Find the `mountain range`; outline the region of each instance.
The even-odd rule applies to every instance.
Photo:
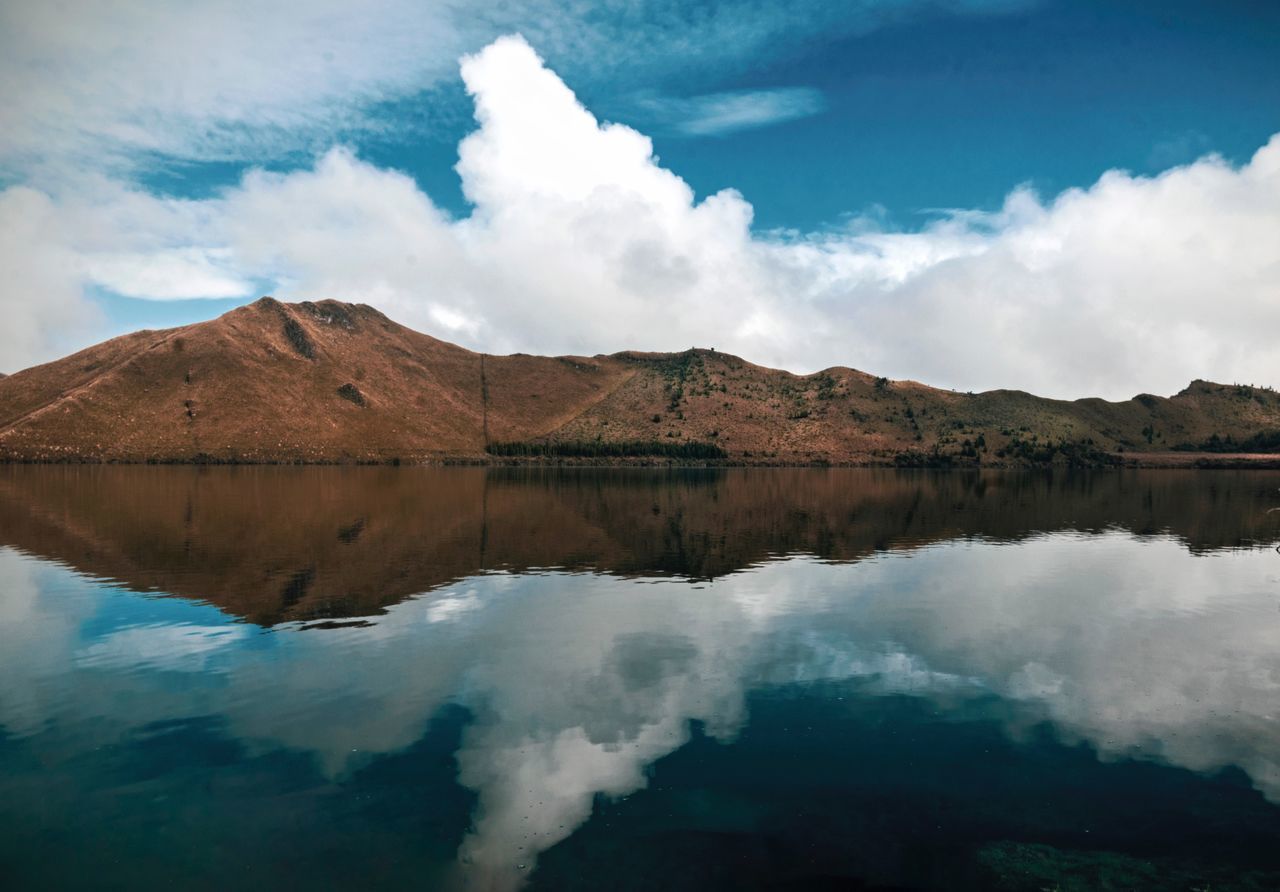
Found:
[[[401,326],[370,306],[328,300],[290,304],[264,298],[205,323],[121,336],[56,361],[0,377],[0,461],[79,462],[341,463],[504,462],[973,465],[1230,463],[1253,461],[1280,450],[1280,397],[1270,388],[1196,381],[1169,399],[1144,393],[1122,402],[1046,399],[1015,390],[961,393],[838,367],[803,376],[768,368],[704,347],[673,353],[626,352],[592,356],[483,355]]]

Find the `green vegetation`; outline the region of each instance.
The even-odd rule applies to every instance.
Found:
[[[893,456],[894,466],[902,468],[949,468],[955,463],[955,456],[949,453],[943,453],[935,448],[933,451],[909,450],[897,453]]]
[[[1257,432],[1238,442],[1229,434],[1224,437],[1214,434],[1207,440],[1197,445],[1188,443],[1178,444],[1172,448],[1176,451],[1226,453],[1243,453],[1266,454],[1280,452],[1280,431]]]
[[[820,400],[830,400],[835,398],[837,394],[836,388],[838,384],[830,374],[824,372],[815,377],[815,382],[817,390],[816,397]]]
[[[663,360],[658,364],[664,379],[664,387],[669,396],[667,412],[678,412],[686,397],[686,386],[693,395],[709,395],[711,384],[703,359],[699,354],[691,350]]]
[[[491,444],[485,449],[491,455],[509,457],[587,457],[655,457],[697,460],[721,460],[727,458],[725,450],[717,445],[703,442],[619,441],[587,441],[527,442],[500,442]]]
[[[966,438],[961,445],[960,455],[969,458],[978,458],[980,452],[986,452],[986,447],[985,434],[980,433],[975,440]]]
[[[1010,458],[1033,464],[1065,464],[1070,467],[1100,467],[1118,464],[1118,459],[1098,448],[1092,438],[1076,441],[1061,440],[1057,442],[1041,441],[1034,435],[1027,441],[1016,436],[996,452],[998,458]]]

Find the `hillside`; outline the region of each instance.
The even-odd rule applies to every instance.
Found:
[[[667,459],[740,463],[933,464],[1099,463],[1118,453],[1159,463],[1203,449],[1216,453],[1280,451],[1280,396],[1270,390],[1197,381],[1171,399],[1143,394],[1125,402],[1048,400],[1013,390],[964,395],[839,367],[804,376],[757,366],[735,356],[697,348],[677,354],[629,353],[589,357],[496,356],[479,354],[400,326],[369,306],[329,302],[285,304],[266,297],[214,320],[170,330],[136,332],[0,379],[0,461],[395,462],[572,459],[603,461]]]

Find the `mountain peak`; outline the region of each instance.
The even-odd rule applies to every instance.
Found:
[[[268,296],[208,322],[157,332],[136,332],[0,380],[0,460],[307,462],[481,460],[489,456],[617,460],[694,459],[749,463],[1006,464],[1103,461],[1107,455],[1247,440],[1260,432],[1280,430],[1280,402],[1274,393],[1196,381],[1173,400],[1144,395],[1126,403],[1045,400],[1019,391],[962,394],[838,367],[803,376],[759,366],[706,346],[669,354],[633,351],[590,357],[486,356],[405,328],[368,305],[325,300],[285,303]]]

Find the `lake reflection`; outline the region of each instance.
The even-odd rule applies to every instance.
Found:
[[[1274,888],[1280,880],[1280,562],[1276,551],[1280,473],[1172,472],[1048,475],[815,470],[693,472],[372,469],[0,468],[0,866],[23,887],[211,887],[670,888]]]

